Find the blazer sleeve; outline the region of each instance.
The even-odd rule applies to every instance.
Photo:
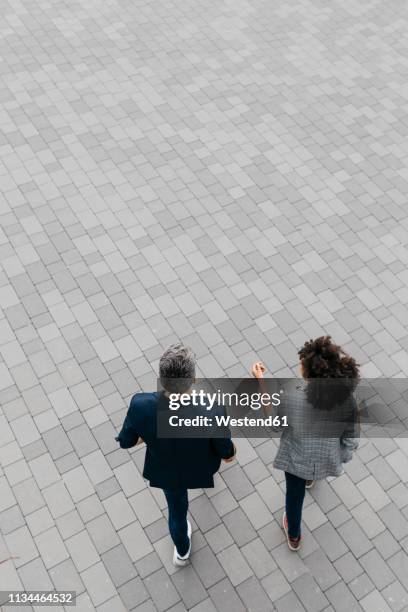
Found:
[[[354,400],[353,401],[351,413],[340,439],[340,445],[342,453],[342,462],[344,463],[348,462],[352,459],[353,453],[358,447],[359,443],[360,431],[357,406]]]
[[[231,439],[231,434],[230,430],[228,426],[224,426],[221,433],[219,427],[217,431],[218,436],[211,438],[211,443],[214,450],[217,455],[222,459],[228,459],[234,456],[236,451],[235,447]],[[226,412],[224,406],[219,406],[217,409],[218,414],[225,416]]]
[[[121,430],[119,434],[115,439],[119,442],[121,448],[130,448],[136,445],[139,439],[140,435],[138,431],[136,430],[133,415],[134,407],[131,402]]]

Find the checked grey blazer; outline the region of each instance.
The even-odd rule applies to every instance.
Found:
[[[343,471],[343,464],[351,460],[354,451],[358,445],[359,429],[357,419],[357,406],[353,394],[349,396],[341,406],[328,410],[320,410],[316,408],[308,401],[306,390],[307,384],[300,384],[294,389],[287,392],[279,408],[279,415],[287,414],[288,427],[281,427],[281,435],[279,449],[273,464],[275,468],[285,471],[307,480],[317,479],[323,479],[329,476],[339,476]]]

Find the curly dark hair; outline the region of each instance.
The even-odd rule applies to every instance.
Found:
[[[343,403],[355,390],[359,377],[359,364],[340,347],[333,342],[330,336],[321,336],[314,340],[310,339],[298,352],[303,368],[303,376],[308,381],[307,392],[308,399],[315,407],[326,410]]]

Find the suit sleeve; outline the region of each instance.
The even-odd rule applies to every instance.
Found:
[[[119,434],[116,438],[120,445],[120,447],[125,449],[130,448],[136,445],[138,441],[140,436],[137,430],[135,429],[134,420],[132,417],[133,408],[132,410],[132,403],[131,403],[123,424],[122,428]]]
[[[220,435],[220,429],[217,430],[218,436],[212,438],[211,441],[213,447],[217,455],[222,459],[228,459],[234,456],[236,451],[235,447],[231,439],[231,434],[230,430],[228,426],[224,426],[222,429],[222,435]],[[225,416],[226,412],[224,406],[219,406],[217,410],[218,414]]]

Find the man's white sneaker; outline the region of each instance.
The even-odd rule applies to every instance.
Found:
[[[187,552],[184,556],[180,556],[177,551],[176,547],[174,546],[173,560],[173,564],[176,566],[184,566],[188,563],[191,551],[191,538],[192,530],[190,522],[187,520],[188,533],[189,543],[189,548]]]

